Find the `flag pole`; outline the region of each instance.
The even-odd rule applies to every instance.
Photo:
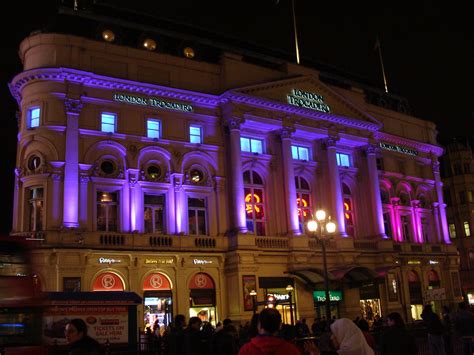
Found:
[[[296,21],[294,5],[294,0],[292,0],[292,6],[293,20],[294,34],[295,46],[296,56],[296,60],[297,64],[300,64],[299,50],[298,43],[297,32]]]
[[[377,35],[375,47],[378,49],[379,57],[380,60],[383,77],[384,82],[385,92],[388,93],[388,87],[385,72],[382,55],[381,48],[381,44],[378,36]]]

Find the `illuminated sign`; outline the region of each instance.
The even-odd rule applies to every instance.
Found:
[[[213,262],[212,260],[198,259],[193,259],[193,264],[212,264]]]
[[[290,94],[287,95],[287,102],[292,105],[306,108],[326,113],[330,113],[330,107],[324,103],[324,99],[323,96],[314,93],[308,92],[298,89],[292,89]]]
[[[307,217],[309,213],[309,209],[305,209],[305,207],[308,207],[308,202],[303,198],[299,198],[298,196],[297,200],[298,212],[298,216],[304,215],[303,216],[303,217]]]
[[[260,203],[260,198],[258,195],[254,194],[247,194],[245,197],[245,202],[251,202],[253,196],[254,202],[255,203]],[[258,206],[252,206],[252,204],[246,204],[246,212],[247,214],[251,214],[254,208],[255,210],[255,212],[259,213],[260,211],[260,207]]]
[[[405,154],[413,156],[417,156],[419,151],[412,149],[401,146],[391,144],[387,143],[380,142],[379,144],[381,148],[387,150]]]
[[[473,293],[469,293],[467,294],[468,298],[468,301],[470,305],[474,305],[474,295]]]
[[[409,260],[407,263],[407,264],[412,265],[417,265],[421,264],[421,261],[417,260]]]
[[[434,265],[439,264],[439,261],[433,260],[429,260],[429,264]]]
[[[99,263],[102,264],[113,264],[119,263],[123,262],[119,259],[109,258],[100,257],[98,260]]]
[[[174,260],[172,259],[145,259],[144,262],[146,264],[173,264],[174,262]]]
[[[342,301],[343,297],[342,296],[342,291],[339,290],[329,291],[330,301]],[[326,298],[325,291],[313,291],[313,299],[318,302],[325,302],[326,300]]]
[[[271,293],[273,294],[268,294],[274,297],[277,301],[284,301],[289,300],[289,294],[283,294]]]
[[[175,102],[171,102],[151,97],[142,97],[140,96],[121,93],[115,93],[113,96],[113,100],[119,102],[127,103],[137,105],[154,107],[155,108],[162,108],[180,111],[187,112],[193,112],[193,107],[187,104]]]

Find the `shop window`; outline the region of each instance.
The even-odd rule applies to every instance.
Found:
[[[449,226],[449,234],[451,239],[457,238],[456,237],[456,228],[454,223],[450,223]]]
[[[344,213],[344,217],[347,235],[354,236],[354,227],[353,208],[353,204],[351,195],[351,191],[347,185],[343,183],[342,188],[343,186],[343,199]]]
[[[165,233],[164,213],[165,205],[165,200],[164,195],[152,195],[146,194],[144,197],[144,225],[145,233]]]
[[[295,160],[301,160],[308,161],[309,159],[309,149],[306,147],[292,145],[291,147],[292,153],[292,158]]]
[[[43,230],[44,208],[44,189],[41,187],[32,187],[28,189],[28,199],[29,221],[29,226],[28,224],[29,231],[39,231]]]
[[[337,165],[343,167],[350,167],[351,165],[351,157],[349,154],[343,153],[336,153]]]
[[[241,151],[246,152],[261,154],[263,154],[263,141],[264,140],[245,137],[241,137],[240,139],[241,145]]]
[[[150,138],[159,139],[161,136],[161,123],[159,120],[155,119],[148,119],[147,122],[147,137]]]
[[[246,211],[246,222],[248,231],[258,236],[262,236],[265,235],[265,220],[264,193],[263,182],[260,176],[256,172],[249,170],[244,172],[244,191]]]
[[[468,221],[464,221],[463,225],[464,227],[465,236],[468,237],[472,236],[471,235],[470,226]]]
[[[111,133],[115,133],[116,131],[116,125],[117,115],[113,113],[107,113],[103,112],[102,114],[101,112],[101,130],[102,132]]]
[[[295,176],[295,181],[297,197],[297,207],[299,223],[299,228],[301,232],[303,232],[307,222],[312,219],[311,206],[311,194],[308,182],[303,178],[299,176]]]
[[[32,107],[28,109],[27,114],[27,124],[28,128],[32,128],[39,127],[40,119],[40,115],[41,111],[39,107]]]
[[[208,235],[207,222],[207,215],[206,200],[203,198],[194,198],[188,197],[188,221],[189,235]]]
[[[97,194],[96,205],[97,203],[97,231],[114,232],[118,230],[118,192],[110,192],[98,191]]]
[[[202,142],[202,128],[199,126],[194,125],[190,125],[189,128],[189,135],[190,143],[201,144]]]

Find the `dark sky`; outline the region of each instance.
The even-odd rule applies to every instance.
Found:
[[[294,0],[300,53],[303,64],[306,58],[312,58],[320,62],[333,65],[367,78],[383,89],[383,84],[378,53],[373,50],[377,33],[381,39],[382,51],[389,91],[407,98],[415,116],[435,122],[439,132],[438,138],[444,141],[455,135],[474,137],[473,43],[474,32],[468,9],[450,2],[416,0],[408,4],[403,1],[340,1]],[[264,46],[288,52],[294,52],[291,0],[192,1],[188,0],[158,1],[130,0],[107,1],[120,6],[133,6],[135,10],[203,28]],[[2,105],[0,139],[5,152],[0,164],[1,173],[0,194],[2,201],[0,212],[0,233],[8,233],[11,227],[13,176],[16,151],[16,105],[6,85],[22,68],[17,54],[20,41],[32,31],[38,29],[54,11],[57,0],[40,1],[21,1],[9,2],[9,11],[2,11],[3,34],[1,44],[0,94]]]

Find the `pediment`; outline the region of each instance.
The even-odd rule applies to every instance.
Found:
[[[354,103],[331,88],[313,76],[300,76],[295,78],[280,80],[241,88],[232,90],[233,93],[246,95],[275,103],[276,102],[293,107],[306,108],[309,115],[313,112],[327,114],[380,125],[380,122],[365,112]]]

